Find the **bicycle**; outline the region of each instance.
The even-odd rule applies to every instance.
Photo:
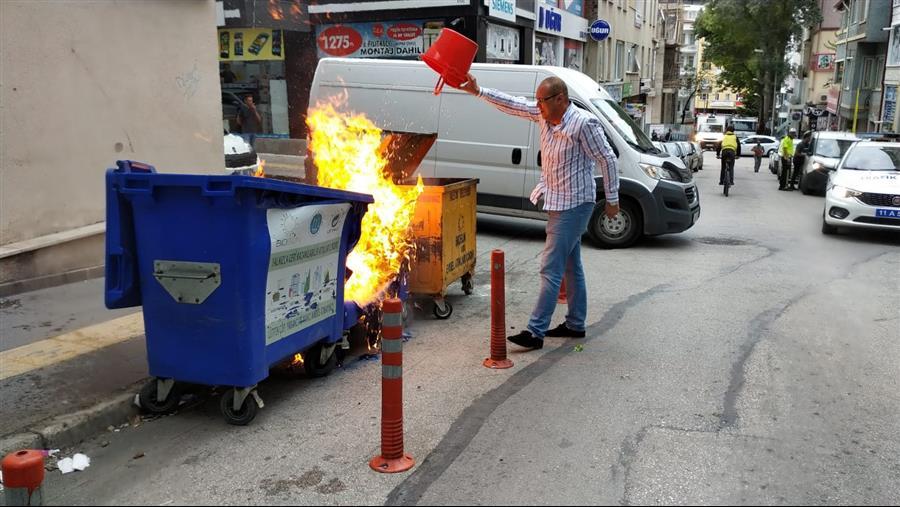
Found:
[[[733,183],[734,173],[735,155],[733,151],[729,149],[727,150],[722,150],[721,159],[720,181],[723,186],[723,192],[726,197],[729,195],[729,188]]]

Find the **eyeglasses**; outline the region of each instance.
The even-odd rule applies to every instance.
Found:
[[[558,92],[558,93],[542,98],[536,97],[536,100],[538,104],[545,103],[545,104],[551,99],[557,96],[563,92]]]

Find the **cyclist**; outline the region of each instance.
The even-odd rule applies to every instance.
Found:
[[[732,126],[728,126],[722,140],[721,147],[721,158],[720,185],[724,185],[726,176],[729,187],[734,185],[734,169],[735,159],[739,157],[740,151],[740,142],[735,135]]]

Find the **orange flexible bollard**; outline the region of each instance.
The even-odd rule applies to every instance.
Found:
[[[43,501],[41,485],[44,479],[44,459],[40,451],[34,450],[21,450],[8,454],[2,461],[2,468],[5,504],[9,506],[43,505]]]
[[[491,258],[491,332],[490,349],[491,357],[484,359],[483,366],[494,369],[505,369],[514,366],[513,362],[507,358],[507,354],[505,330],[505,269],[504,252],[500,250],[493,250]]]
[[[369,463],[371,468],[381,473],[394,473],[406,471],[413,467],[414,459],[409,455],[404,453],[403,430],[402,363],[402,304],[399,299],[393,298],[384,301],[382,308],[383,312],[382,337],[382,416],[381,439],[381,455],[372,458]]]
[[[565,278],[563,278],[558,296],[557,304],[567,304],[566,283]]]

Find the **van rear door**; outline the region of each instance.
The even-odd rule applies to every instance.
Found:
[[[478,205],[482,207],[500,208],[511,211],[522,209],[523,199],[527,200],[528,194],[525,189],[526,175],[536,170],[532,161],[535,156],[530,141],[537,124],[529,120],[509,115],[498,110],[484,100],[445,86],[441,94],[440,115],[438,122],[438,137],[435,145],[438,163],[435,173],[441,176],[478,178]],[[480,86],[494,88],[512,95],[533,98],[535,87],[536,73],[531,71],[493,70],[472,70]]]

